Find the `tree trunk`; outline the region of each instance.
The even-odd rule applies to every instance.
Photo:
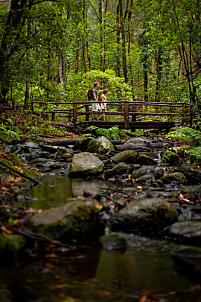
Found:
[[[162,73],[162,56],[161,49],[159,46],[158,53],[156,55],[156,84],[155,101],[155,102],[159,102],[160,100],[160,88]]]
[[[123,71],[126,84],[128,81],[127,71],[127,67],[126,50],[126,46],[125,29],[124,24],[123,9],[123,5],[122,0],[119,0],[119,4],[120,18],[121,38],[122,36],[122,57],[123,67]]]
[[[120,1],[116,0],[116,42],[117,46],[115,47],[117,47],[116,60],[116,72],[118,77],[120,77],[121,76],[120,71],[120,28],[119,11],[119,2]]]
[[[65,84],[64,86],[65,78],[65,73],[64,66],[63,55],[61,49],[59,49],[58,58],[58,73],[59,83],[61,84],[62,90],[65,90]]]

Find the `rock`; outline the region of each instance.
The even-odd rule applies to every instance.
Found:
[[[170,236],[171,237],[175,239],[178,239],[185,243],[198,245],[201,246],[201,221],[181,221],[173,224],[169,227],[168,233]]]
[[[157,163],[152,157],[145,155],[140,155],[137,159],[136,163],[138,164],[145,165],[157,165]]]
[[[132,138],[128,140],[127,139],[127,143],[136,145],[147,146],[147,144],[149,141],[145,139],[139,138]]]
[[[106,176],[112,176],[119,175],[123,174],[127,172],[128,169],[129,171],[130,166],[122,162],[121,162],[117,164],[112,168],[105,171]]]
[[[138,178],[144,175],[152,174],[154,171],[154,167],[150,166],[144,166],[136,170],[132,173],[132,177],[137,178]]]
[[[139,231],[146,233],[149,233],[151,229],[151,231],[158,231],[162,230],[166,226],[170,225],[178,220],[178,215],[177,211],[173,208],[171,204],[159,198],[146,198],[136,202],[133,204],[127,205],[127,207],[121,210],[112,218],[110,222],[111,226],[111,230],[116,231],[122,231],[128,233]]]
[[[101,222],[97,214],[97,209],[95,203],[91,201],[75,201],[60,206],[54,209],[49,209],[35,215],[30,219],[30,223],[34,230],[55,240],[61,240],[64,242],[75,240],[78,241],[90,241],[98,237],[104,233],[104,226]]]
[[[144,146],[140,145],[137,145],[125,143],[126,144],[116,145],[115,146],[115,150],[119,151],[134,150],[137,152],[149,152],[150,150],[150,149],[143,145]]]
[[[50,153],[56,153],[58,149],[59,148],[61,148],[57,146],[53,146],[42,144],[40,142],[39,146],[43,149],[41,150],[46,151]]]
[[[159,179],[165,184],[169,184],[173,181],[176,181],[180,183],[185,185],[186,184],[188,183],[187,179],[183,173],[177,172],[173,172],[175,173],[166,174],[162,177]]]
[[[73,157],[71,166],[69,170],[69,176],[91,176],[100,174],[103,170],[103,165],[104,167],[103,160],[102,162],[99,158],[88,152],[81,152],[83,153],[75,154]]]
[[[97,138],[92,140],[88,143],[87,150],[87,152],[102,154],[104,154],[112,150],[114,150],[114,146],[113,145],[106,137],[102,136],[101,136]]]
[[[121,235],[117,233],[110,233],[106,235],[105,235],[100,238],[100,241],[104,249],[108,250],[112,250],[116,249],[125,248],[127,245],[125,238]]]
[[[134,164],[136,159],[136,152],[132,150],[127,150],[129,151],[124,151],[117,154],[112,157],[111,156],[111,160],[115,163],[118,163],[123,162],[129,164]]]
[[[67,150],[67,149],[63,147],[63,149],[61,149],[61,147],[57,150],[56,159],[56,160],[67,161],[71,161],[71,160],[73,156],[73,150]]]
[[[180,157],[174,152],[167,150],[165,151],[163,151],[162,154],[161,159],[162,157],[162,163],[166,163],[170,165],[175,166],[179,165],[181,161]]]
[[[13,254],[17,253],[20,250],[26,245],[26,241],[24,237],[19,235],[10,235],[0,234],[0,251],[6,250],[7,251],[11,252]]]
[[[39,147],[39,145],[32,142],[27,142],[23,144],[23,147],[25,147],[33,149],[38,149]]]
[[[152,175],[150,174],[146,174],[148,175],[143,175],[136,179],[136,182],[141,183],[150,182],[152,179]]]
[[[77,142],[74,147],[74,150],[81,150],[79,151],[83,152],[87,151],[87,148],[90,141],[94,139],[92,137],[88,137],[88,138],[83,139]]]

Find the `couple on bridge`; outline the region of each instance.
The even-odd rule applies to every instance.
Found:
[[[102,108],[102,114],[99,118],[100,121],[103,117],[103,121],[106,121],[105,117],[105,113],[107,109],[106,106],[106,97],[107,91],[105,88],[102,92],[100,96],[100,100],[99,101],[98,94],[99,86],[99,82],[95,82],[94,84],[94,88],[92,90],[92,96],[93,97],[89,98],[89,93],[88,96],[87,95],[89,101],[90,98],[93,103],[92,104],[92,119],[93,121],[98,119],[98,112],[100,112]],[[94,118],[94,114],[96,113],[96,115]]]

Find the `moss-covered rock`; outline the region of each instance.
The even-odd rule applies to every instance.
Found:
[[[87,151],[87,148],[90,141],[94,139],[92,137],[88,137],[83,139],[82,139],[77,142],[74,147],[74,150],[81,150],[79,151],[83,152]]]
[[[149,182],[152,180],[152,175],[150,174],[146,174],[148,175],[143,175],[136,179],[136,182],[140,183],[144,183]]]
[[[129,164],[134,164],[136,160],[137,155],[135,151],[131,150],[126,150],[128,151],[124,151],[117,154],[112,157],[111,159],[114,163],[118,163],[123,162]]]
[[[87,146],[87,152],[102,154],[104,154],[112,150],[114,150],[114,146],[113,145],[108,139],[103,136],[102,136],[100,137],[99,137],[90,141]]]
[[[106,176],[109,176],[120,175],[127,172],[127,171],[130,167],[130,166],[122,162],[121,162],[117,164],[113,167],[114,168],[108,169],[105,171]]]
[[[126,241],[124,237],[118,233],[110,233],[101,237],[100,236],[100,241],[104,249],[108,250],[112,250],[116,249],[125,248],[127,245]]]
[[[181,222],[177,222],[171,225],[168,232],[169,236],[175,239],[179,239],[181,241],[185,243],[198,245],[201,246],[201,221],[179,221]]]
[[[174,152],[167,150],[165,151],[163,151],[162,154],[162,163],[164,163],[174,166],[176,166],[180,164],[181,160],[178,154]]]
[[[86,176],[92,176],[100,174],[103,170],[104,163],[103,165],[103,163],[99,158],[88,152],[81,152],[83,153],[75,154],[73,157],[70,169],[69,170],[69,176],[75,177]]]
[[[132,177],[137,178],[138,178],[144,175],[152,174],[154,171],[154,167],[150,166],[145,166],[141,167],[133,172],[132,175]]]
[[[35,215],[30,219],[30,223],[34,230],[55,240],[62,240],[63,242],[72,241],[90,241],[102,235],[104,231],[104,227],[100,221],[97,212],[96,203],[89,201],[85,202],[81,201],[74,202],[68,203],[54,209],[49,209]]]
[[[26,246],[26,240],[23,236],[17,235],[10,235],[0,234],[0,251],[6,250],[12,253],[13,254],[15,254],[24,247]]]
[[[175,173],[166,174],[162,177],[159,179],[165,184],[169,184],[173,181],[176,181],[182,184],[186,185],[188,182],[187,178],[186,177],[183,173],[177,172],[173,172]]]
[[[122,231],[128,233],[137,231],[141,231],[145,233],[149,233],[151,231],[158,231],[162,230],[166,226],[170,225],[178,220],[178,214],[176,210],[172,206],[172,205],[163,199],[157,198],[145,198],[127,206],[127,207],[121,210],[112,218],[110,222],[112,230],[117,231]]]
[[[137,162],[135,163],[142,165],[157,165],[157,163],[152,157],[145,155],[141,155],[137,158]]]

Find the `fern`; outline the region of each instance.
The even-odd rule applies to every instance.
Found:
[[[171,131],[170,133],[165,136],[167,137],[178,138],[183,139],[190,142],[192,145],[197,146],[201,146],[201,135],[200,131],[187,127],[183,127],[185,128],[181,128],[174,130],[176,131]]]
[[[195,148],[188,151],[186,152],[189,154],[193,157],[191,161],[197,162],[201,163],[201,146],[197,147],[195,147]]]

